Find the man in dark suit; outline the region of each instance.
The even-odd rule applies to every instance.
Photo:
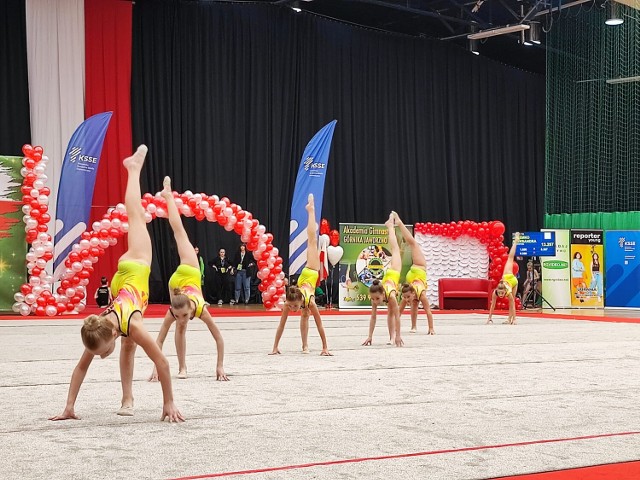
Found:
[[[231,298],[233,279],[232,275],[234,270],[232,265],[226,256],[226,252],[225,249],[220,249],[219,254],[213,261],[209,262],[209,266],[214,270],[214,295],[218,300],[218,305],[229,302]]]

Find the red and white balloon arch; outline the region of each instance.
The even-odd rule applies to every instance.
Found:
[[[44,270],[53,257],[53,242],[48,230],[48,224],[51,219],[48,210],[50,189],[44,185],[47,179],[44,173],[47,160],[42,148],[25,145],[21,173],[23,177],[22,194],[26,239],[31,246],[26,256],[29,279],[14,296],[13,310],[24,316],[31,314],[53,316],[69,312],[81,312],[85,307],[86,288],[94,265],[110,246],[114,246],[129,229],[125,206],[121,204],[109,209],[101,221],[94,222],[91,229],[82,233],[79,242],[74,244],[64,263],[66,268],[59,279],[61,285],[53,292],[54,278]],[[184,216],[218,223],[228,231],[235,231],[253,254],[258,266],[259,289],[262,293],[263,304],[267,308],[282,307],[284,300],[284,274],[278,249],[272,245],[273,236],[250,212],[231,202],[228,198],[187,191],[183,193],[173,192],[180,213]],[[166,202],[159,194],[146,193],[141,200],[147,224],[157,217],[167,217]]]

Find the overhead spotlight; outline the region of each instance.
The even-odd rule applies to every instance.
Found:
[[[300,13],[302,11],[301,8],[295,7],[291,7],[293,11],[297,12],[295,13]]]
[[[529,41],[533,44],[539,45],[541,42],[540,37],[541,39],[541,24],[538,22],[531,22],[530,24],[530,28],[528,31],[528,37]]]
[[[526,46],[532,46],[533,44],[527,37],[524,30],[522,30],[521,33],[520,43]]]
[[[468,48],[470,52],[474,54],[474,55],[478,55],[480,54],[478,48],[478,40],[469,40]]]
[[[619,10],[620,10],[619,6],[614,0],[609,0],[607,8],[608,10],[607,19],[604,24],[611,26],[615,26],[623,24],[624,20],[621,15]]]

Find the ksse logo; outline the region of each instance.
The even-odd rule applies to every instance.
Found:
[[[70,151],[70,163],[74,163],[79,160],[81,162],[91,163],[95,164],[98,160],[98,158],[85,155],[81,155],[82,148],[78,147],[72,147]]]
[[[327,164],[316,162],[314,164],[314,158],[312,157],[307,157],[304,162],[304,170],[307,171],[310,169],[324,169],[326,165]]]

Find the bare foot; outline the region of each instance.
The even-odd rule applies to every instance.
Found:
[[[417,333],[417,328],[411,328],[410,333]]]
[[[268,354],[271,355],[278,355],[282,353],[278,350],[280,349],[275,349],[270,353]]]
[[[307,347],[303,347],[302,352],[304,354],[309,354],[310,352],[309,348]]]
[[[177,378],[182,379],[186,379],[187,377],[188,379],[186,370],[179,371]]]
[[[402,222],[398,214],[394,211],[391,212],[391,213],[393,216],[395,223],[399,225],[399,224],[403,223]]]
[[[308,197],[308,202],[305,208],[306,208],[307,212],[310,212],[314,210],[314,198],[313,194],[309,194]]]
[[[166,199],[168,199],[172,197],[171,183],[171,180],[169,176],[165,176],[164,180],[163,181],[163,189],[161,192],[161,196]]]
[[[404,346],[404,342],[401,337],[396,337],[395,344],[396,347],[400,347]]]
[[[393,212],[389,214],[389,218],[388,219],[385,223],[385,226],[390,229],[394,227],[394,221]]]
[[[140,145],[136,151],[132,156],[128,157],[123,160],[123,165],[127,170],[132,171],[141,171],[148,149],[145,145]]]
[[[120,416],[133,416],[134,414],[134,410],[133,403],[131,402],[123,402],[120,409],[117,411],[117,415]]]
[[[435,330],[433,329],[429,329],[428,334],[429,335],[435,335]]]
[[[321,350],[320,356],[333,356],[333,354],[329,352],[330,351],[326,348],[325,348]]]

